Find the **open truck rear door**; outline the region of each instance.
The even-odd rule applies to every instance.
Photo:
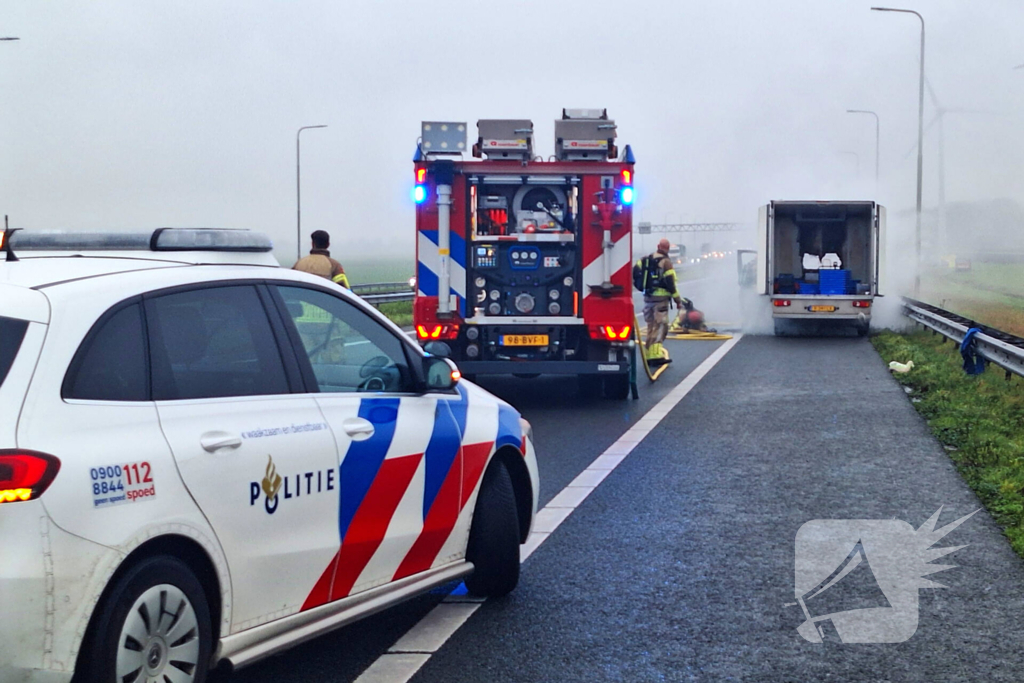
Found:
[[[761,255],[757,260],[756,291],[760,294],[766,295],[772,293],[771,280],[772,269],[771,264],[773,245],[771,226],[772,216],[772,205],[768,204],[759,208],[757,228],[757,248]]]
[[[872,292],[873,296],[884,296],[884,282],[886,274],[886,208],[877,204],[875,206],[872,236],[874,255],[874,278]]]

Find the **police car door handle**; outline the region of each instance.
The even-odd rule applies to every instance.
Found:
[[[200,444],[205,451],[214,452],[226,448],[234,449],[240,447],[242,442],[241,437],[222,431],[211,431],[203,434],[200,439]]]
[[[356,441],[360,441],[368,439],[374,434],[375,428],[373,424],[367,420],[359,417],[345,419],[342,423],[342,428],[346,434]]]

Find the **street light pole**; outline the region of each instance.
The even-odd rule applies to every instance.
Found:
[[[847,110],[847,113],[856,114],[868,114],[874,116],[876,123],[876,146],[875,151],[876,171],[875,175],[876,187],[876,192],[879,180],[880,156],[880,122],[878,114],[876,112],[869,110]]]
[[[328,125],[313,125],[299,128],[296,135],[296,182],[297,204],[297,260],[302,258],[301,221],[301,182],[300,149],[300,135],[303,130],[319,128],[326,128]]]
[[[914,292],[915,298],[920,296],[921,240],[922,201],[923,191],[923,133],[925,78],[925,21],[922,15],[914,10],[877,7],[871,7],[873,11],[895,12],[913,14],[920,20],[921,24],[920,75],[919,82],[919,120],[918,143],[917,176],[915,240],[916,260]]]

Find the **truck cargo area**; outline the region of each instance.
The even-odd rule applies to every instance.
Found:
[[[773,294],[838,295],[875,295],[875,263],[873,238],[874,204],[867,202],[791,203],[774,204],[772,244],[773,253],[771,278]],[[814,260],[823,258],[829,254],[838,255],[841,264],[839,268],[813,267]],[[809,265],[806,255],[812,256]]]

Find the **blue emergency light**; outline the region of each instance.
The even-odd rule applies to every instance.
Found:
[[[422,185],[415,185],[412,194],[414,202],[417,204],[421,204],[425,202],[427,198],[427,191],[426,186]]]
[[[634,201],[634,189],[631,187],[623,187],[620,192],[620,200],[623,205],[632,205]]]

